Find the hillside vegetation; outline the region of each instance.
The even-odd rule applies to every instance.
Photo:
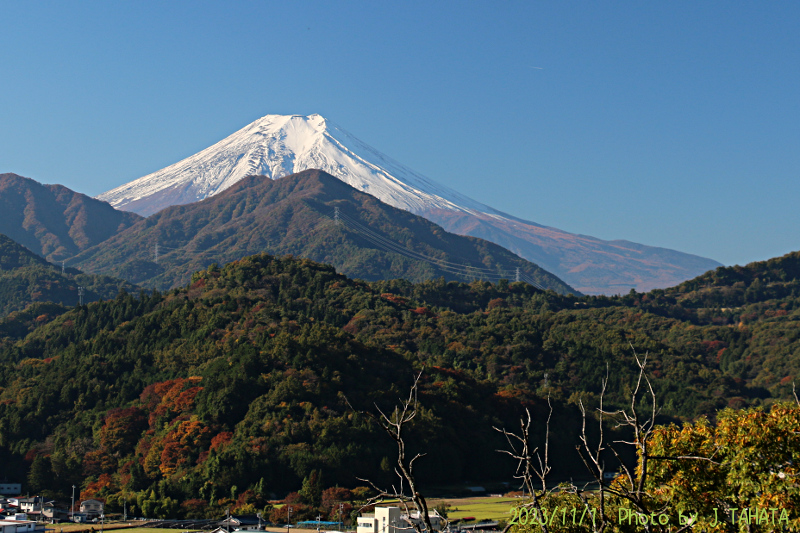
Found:
[[[557,277],[501,247],[485,240],[451,234],[425,219],[383,203],[319,170],[308,170],[276,181],[260,175],[247,177],[221,193],[200,202],[167,208],[115,235],[102,244],[79,254],[74,263],[84,271],[117,276],[143,286],[164,290],[185,285],[194,271],[205,269],[212,263],[224,264],[256,253],[289,254],[331,264],[348,277],[370,280],[402,278],[417,282],[442,276],[448,280],[467,281],[478,279],[514,278],[518,268],[521,278],[561,293],[577,292]],[[334,220],[337,208],[340,214],[340,221]]]
[[[61,268],[49,263],[4,235],[0,234],[0,317],[16,311],[21,311],[33,303],[54,303],[63,306],[73,306],[79,303],[79,286],[84,288],[83,302],[87,303],[115,297],[120,290],[133,291],[137,288],[126,281],[101,275],[88,275],[69,267],[62,275]],[[48,309],[52,312],[56,309],[51,305]]]
[[[794,256],[746,267],[750,281],[736,289],[714,283],[725,271],[675,289],[613,298],[567,296],[521,283],[453,282],[355,281],[312,261],[262,254],[196,272],[186,288],[137,295],[119,294],[115,299],[74,308],[37,327],[16,314],[16,329],[0,321],[6,336],[0,343],[0,459],[12,475],[26,478],[30,491],[49,490],[64,496],[73,483],[82,487],[81,496],[104,496],[113,510],[120,498],[163,517],[220,512],[227,505],[264,505],[265,499],[313,483],[354,488],[358,477],[389,481],[393,443],[343,401],[345,395],[357,409],[390,408],[406,393],[415,372],[424,368],[420,397],[422,408],[409,439],[414,449],[429,452],[419,463],[419,476],[425,484],[511,478],[515,465],[494,451],[504,444],[492,426],[514,427],[523,407],[531,407],[537,421],[546,418],[546,397],[551,397],[559,429],[551,437],[553,460],[562,476],[576,475],[583,469],[573,451],[579,424],[578,399],[592,410],[597,404],[603,377],[610,376],[605,406],[625,406],[636,375],[631,348],[646,354],[664,421],[692,420],[702,414],[714,421],[720,409],[765,406],[790,396],[800,353],[800,307],[791,266]],[[705,294],[742,289],[737,307],[715,307]],[[765,290],[751,290],[758,279]]]

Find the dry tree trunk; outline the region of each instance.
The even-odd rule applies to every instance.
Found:
[[[548,404],[550,408],[546,424],[544,451],[544,458],[539,452],[539,447],[531,449],[530,430],[532,419],[530,412],[526,407],[526,419],[520,418],[520,435],[495,427],[493,428],[504,435],[509,445],[510,450],[497,450],[498,452],[506,454],[518,461],[517,467],[514,478],[522,480],[522,487],[528,491],[532,499],[531,505],[539,515],[543,517],[543,510],[541,506],[541,498],[547,494],[546,477],[551,468],[549,464],[549,426],[553,410],[548,396]],[[541,483],[541,492],[537,493],[534,478],[538,478],[538,482]],[[541,527],[544,533],[549,533],[547,525],[542,523]],[[512,524],[510,523],[504,528],[503,533],[507,533]],[[534,463],[534,457],[538,463],[538,467]]]
[[[419,453],[409,460],[406,454],[405,436],[403,434],[404,427],[414,419],[417,413],[418,405],[417,393],[422,372],[420,371],[415,378],[407,398],[396,405],[393,412],[388,416],[375,404],[376,414],[370,411],[359,411],[353,408],[349,401],[345,398],[351,409],[374,420],[397,444],[397,462],[394,470],[400,480],[400,488],[392,486],[391,490],[383,489],[368,479],[356,478],[369,484],[378,494],[368,500],[365,506],[379,503],[388,499],[399,500],[403,506],[411,524],[418,533],[433,533],[433,528],[427,503],[425,497],[419,492],[414,473],[414,463],[426,454]],[[413,504],[424,524],[424,531],[418,523],[411,520],[409,502]],[[410,497],[403,488],[406,483],[410,492]]]

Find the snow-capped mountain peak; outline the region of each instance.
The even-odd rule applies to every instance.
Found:
[[[147,216],[169,206],[196,202],[221,192],[248,175],[264,175],[276,179],[309,169],[320,169],[390,205],[425,217],[453,233],[483,238],[496,243],[556,274],[581,292],[611,294],[626,293],[632,288],[642,291],[674,285],[720,265],[715,261],[687,254],[621,241],[606,241],[583,235],[578,235],[519,219],[496,210],[422,176],[364,143],[348,132],[317,114],[307,115],[266,115],[210,147],[177,163],[97,196],[118,208]]]
[[[311,168],[324,170],[359,190],[366,192],[393,206],[416,213],[434,209],[500,214],[493,209],[432,181],[384,155],[318,114],[306,115],[266,115],[210,147],[175,164],[106,192],[97,197],[120,209],[133,211],[146,216],[170,205],[195,202],[223,191],[246,176],[256,174],[276,179]]]

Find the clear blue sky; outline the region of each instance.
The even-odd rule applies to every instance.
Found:
[[[321,114],[373,146],[419,172],[503,211],[543,224],[606,239],[623,239],[686,251],[731,264],[762,260],[800,248],[800,2],[460,2],[259,2],[164,2],[0,2],[0,172],[12,172],[94,195],[188,157],[265,114]]]

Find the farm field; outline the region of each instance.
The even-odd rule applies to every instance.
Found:
[[[477,520],[507,520],[510,516],[509,511],[519,503],[519,498],[515,497],[504,497],[489,496],[485,497],[477,497],[446,499],[431,499],[428,503],[430,509],[442,503],[449,504],[448,517],[449,520],[456,520],[468,517],[473,517]]]
[[[93,531],[97,533],[101,533],[101,524],[97,523],[64,523],[62,524],[46,524],[46,530],[58,533],[73,533],[89,531]],[[180,530],[173,529],[159,528],[131,527],[126,523],[119,523],[103,524],[102,531],[119,530],[123,530],[127,533],[175,533]]]

